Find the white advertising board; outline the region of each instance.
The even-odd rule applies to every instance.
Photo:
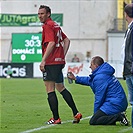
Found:
[[[63,73],[64,77],[67,77],[67,72],[70,71],[72,72],[76,75],[83,76],[87,76],[91,73],[91,69],[90,68],[89,69],[90,63],[66,63],[65,67],[63,69]],[[38,78],[38,77],[42,77],[42,73],[41,72],[39,69],[39,67],[40,63],[34,63],[33,68],[34,72],[33,70],[33,77]]]
[[[80,62],[82,63],[66,63],[65,67],[63,69],[63,73],[64,77],[67,77],[67,72],[71,71],[72,72],[73,72],[76,77],[76,75],[81,76],[89,76],[87,75],[91,74],[91,69],[89,68],[90,64],[91,63],[84,63]],[[115,70],[115,74],[114,75],[118,78],[122,78],[122,72],[123,66],[124,65],[120,64],[111,63],[109,64],[113,66]],[[42,74],[39,68],[40,63],[34,63],[33,66],[33,77],[36,78],[42,77]]]

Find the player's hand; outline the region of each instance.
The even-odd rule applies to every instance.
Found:
[[[44,65],[45,67],[45,62],[43,60],[40,65],[40,69],[43,73],[45,70]]]

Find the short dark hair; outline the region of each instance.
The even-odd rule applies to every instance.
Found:
[[[45,8],[46,12],[46,13],[50,13],[51,16],[51,11],[50,7],[44,5],[40,5],[39,9]]]
[[[129,4],[127,4],[124,9],[124,12],[131,18],[133,18],[133,3]]]
[[[100,57],[100,56],[96,56],[92,58],[94,64],[99,66],[103,64],[104,62],[103,58]]]

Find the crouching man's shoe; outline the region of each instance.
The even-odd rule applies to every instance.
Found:
[[[124,111],[123,113],[122,111],[121,116],[122,120],[120,122],[121,125],[129,126],[129,122]]]

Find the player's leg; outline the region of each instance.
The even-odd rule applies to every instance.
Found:
[[[59,119],[58,106],[58,101],[55,91],[55,81],[54,81],[56,78],[56,74],[57,76],[56,70],[54,73],[54,68],[51,66],[45,66],[45,70],[47,70],[43,73],[43,77],[44,83],[46,87],[46,91],[48,95],[48,102],[53,115],[53,119],[52,117],[47,123],[48,124],[60,124],[61,122],[60,117]]]
[[[62,72],[60,72],[58,80],[56,82],[55,86],[56,88],[60,93],[63,97],[66,102],[72,110],[74,118],[73,124],[74,123],[79,123],[79,122],[82,117],[81,113],[79,113],[76,106],[72,96],[70,92],[65,88],[63,81],[64,80],[62,70],[60,71]]]

